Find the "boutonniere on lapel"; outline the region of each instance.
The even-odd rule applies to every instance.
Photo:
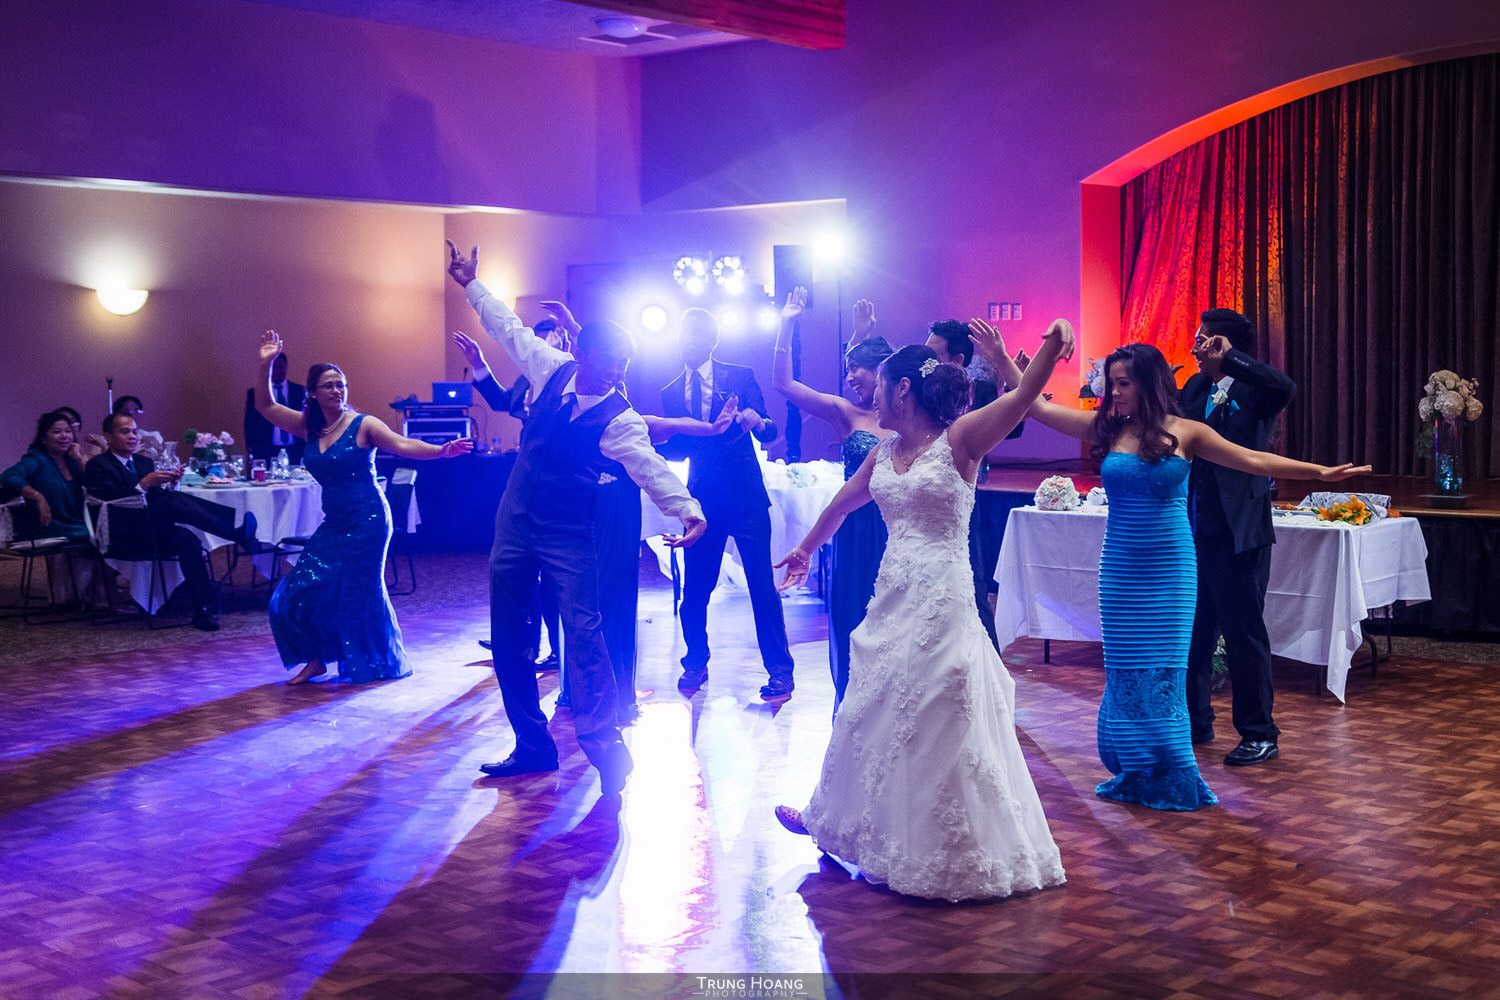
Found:
[[[1224,405],[1228,400],[1228,390],[1223,386],[1217,384],[1210,398],[1212,406],[1217,407]]]

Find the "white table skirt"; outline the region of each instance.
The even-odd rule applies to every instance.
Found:
[[[241,523],[246,512],[255,514],[258,523],[257,536],[262,542],[273,543],[288,537],[311,535],[322,522],[321,489],[315,481],[220,487],[180,487],[181,492],[235,509],[235,524]],[[148,560],[140,561],[106,559],[107,564],[127,579],[132,600],[153,615],[182,582],[182,573],[175,562],[163,562],[164,592],[152,588],[153,564]],[[208,551],[233,544],[232,540],[209,534],[195,527],[187,526]],[[269,576],[271,569],[270,556],[258,556],[253,562],[262,575]]]
[[[771,550],[773,563],[804,537],[843,484],[843,471],[840,465],[827,460],[786,466],[779,463],[762,462],[762,471],[770,498]],[[656,556],[662,573],[670,577],[670,551],[660,537],[662,533],[681,534],[681,525],[677,520],[662,514],[642,492],[642,537]],[[728,543],[715,593],[747,593],[742,558],[732,539]],[[687,462],[671,462],[670,466],[685,484],[687,474]],[[815,561],[808,574],[809,582],[816,580],[820,555],[815,555]]]
[[[1390,518],[1360,527],[1297,516],[1276,516],[1276,543],[1273,547],[1265,616],[1273,654],[1327,667],[1325,687],[1342,702],[1353,655],[1363,640],[1360,624],[1372,610],[1401,600],[1414,604],[1432,597],[1425,567],[1427,549],[1416,519]],[[1045,512],[1031,506],[1011,511],[999,559],[996,627],[1002,646],[1020,637],[1099,642],[1098,567],[1108,508],[1086,507],[1066,512]]]

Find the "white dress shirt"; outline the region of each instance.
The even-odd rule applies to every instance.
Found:
[[[605,457],[620,463],[663,513],[681,519],[702,518],[701,506],[688,493],[685,486],[651,445],[649,433],[640,413],[628,407],[608,423],[600,440],[600,450]],[[507,305],[476,279],[466,287],[466,296],[488,334],[499,344],[537,392],[560,366],[574,359],[571,355],[551,346],[533,333]],[[576,375],[565,388],[565,392],[575,392],[578,410],[574,418],[605,400],[609,396],[576,394]]]
[[[272,447],[291,447],[293,442],[292,435],[281,428],[273,424]],[[288,391],[288,383],[284,380],[272,385],[272,393],[274,401],[284,406],[290,406]]]

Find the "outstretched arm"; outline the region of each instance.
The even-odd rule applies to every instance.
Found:
[[[645,422],[637,411],[629,408],[608,424],[600,441],[600,450],[605,457],[620,463],[631,478],[663,513],[677,518],[685,528],[681,536],[662,536],[670,547],[685,547],[694,543],[706,531],[706,523],[700,506],[662,457],[652,449]]]
[[[786,573],[778,590],[783,592],[801,583],[807,577],[812,555],[834,535],[846,517],[871,499],[869,486],[874,464],[880,451],[878,447],[871,450],[857,472],[844,485],[821,514],[804,539],[779,561],[773,565],[773,569],[786,566]]]
[[[669,417],[641,414],[653,444],[661,444],[674,435],[701,436],[714,436],[724,433],[735,421],[738,410],[737,396],[729,396],[718,417],[711,423],[689,417]]]
[[[469,453],[475,443],[469,438],[461,438],[449,441],[440,446],[420,441],[397,434],[381,421],[373,417],[366,416],[360,426],[358,443],[361,448],[377,447],[392,454],[415,459],[447,458]]]
[[[808,414],[832,425],[840,437],[846,436],[852,428],[849,414],[850,404],[840,396],[820,392],[793,378],[792,345],[793,333],[804,311],[806,299],[806,289],[799,286],[791,291],[781,313],[781,324],[773,357],[773,387],[793,404]]]
[[[968,478],[968,469],[990,452],[1026,415],[1028,409],[1037,399],[1058,360],[1071,354],[1073,346],[1073,329],[1066,319],[1058,319],[1052,323],[1037,354],[1015,388],[982,408],[959,417],[950,429],[949,440],[961,472]],[[988,340],[986,348],[1004,356],[1005,350],[997,332],[987,325],[976,330],[975,343]]]
[[[1266,452],[1245,448],[1225,439],[1206,423],[1182,418],[1172,418],[1167,429],[1176,436],[1187,458],[1201,457],[1216,464],[1254,475],[1336,482],[1355,476],[1369,474],[1373,469],[1368,465],[1356,466],[1351,463],[1327,466],[1304,462]]]
[[[294,409],[275,402],[274,392],[271,387],[271,367],[275,359],[282,351],[282,342],[275,330],[267,330],[262,335],[258,354],[260,370],[259,385],[263,391],[254,394],[255,410],[272,425],[285,431],[303,438],[307,438],[307,429],[303,415]],[[309,392],[315,387],[309,386]]]

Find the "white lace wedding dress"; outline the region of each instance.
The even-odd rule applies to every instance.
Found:
[[[1063,883],[1065,873],[1017,739],[1013,715],[1014,684],[976,614],[966,536],[975,490],[958,474],[945,433],[901,475],[892,466],[892,439],[880,444],[870,486],[890,533],[868,614],[851,636],[850,684],[834,725],[818,785],[801,817],[820,849],[858,866],[863,876],[909,895],[950,900],[1000,897]]]

